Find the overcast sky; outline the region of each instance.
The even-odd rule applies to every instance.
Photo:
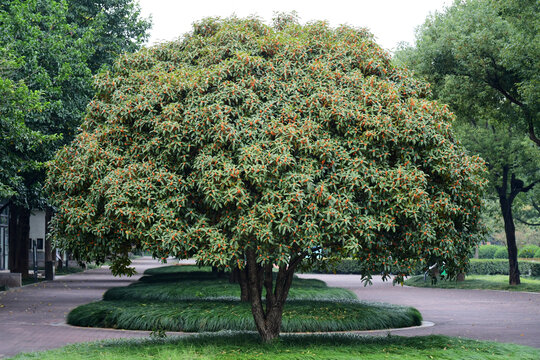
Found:
[[[414,31],[417,26],[423,23],[428,14],[451,4],[451,0],[330,0],[323,1],[315,0],[308,1],[300,0],[268,0],[263,2],[255,0],[191,0],[187,1],[177,0],[139,0],[144,17],[152,15],[153,23],[149,44],[174,39],[189,31],[192,23],[206,17],[213,16],[227,17],[234,14],[240,17],[256,15],[270,23],[274,11],[289,12],[293,10],[297,11],[302,23],[312,20],[326,20],[333,26],[346,24],[357,27],[367,27],[376,37],[378,43],[387,50],[393,50],[400,41],[414,43]]]

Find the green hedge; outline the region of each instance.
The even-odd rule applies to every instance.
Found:
[[[322,266],[315,266],[303,272],[329,274],[327,273],[344,274],[361,274],[361,271],[358,260],[348,259],[344,259],[339,262],[334,265],[336,266],[330,266],[326,267]]]
[[[535,257],[535,253],[540,250],[540,247],[539,247],[535,245],[527,245],[525,246],[519,250],[518,255],[518,257],[523,258],[533,258]]]
[[[478,254],[480,259],[493,259],[495,258],[495,254],[498,250],[502,248],[505,249],[504,247],[495,245],[480,245],[479,248]]]
[[[495,252],[494,257],[496,259],[508,259],[508,249],[505,247],[501,247]]]
[[[496,275],[494,274],[508,275],[509,271],[509,267],[508,260],[504,259],[471,259],[470,263],[469,274],[484,275]],[[520,260],[522,261],[518,261],[519,268],[522,275],[529,275],[537,277],[540,276],[540,262],[526,261]]]
[[[508,259],[470,259],[470,267],[468,273],[470,274],[483,275],[493,275],[497,274],[508,275],[509,271]],[[304,272],[321,273],[352,274],[361,274],[361,270],[357,260],[346,259],[335,265],[335,271],[332,270],[332,267],[325,269],[320,267],[316,267]],[[518,262],[521,274],[535,276],[540,276],[540,262],[528,261],[522,260]],[[416,275],[422,273],[421,271],[417,271],[410,275]]]
[[[534,256],[535,258],[539,259],[540,257],[540,247],[536,252]]]

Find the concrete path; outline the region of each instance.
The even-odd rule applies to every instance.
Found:
[[[358,275],[336,275],[300,274],[301,278],[316,278],[324,281],[330,286],[346,288],[352,290],[361,300],[413,306],[421,312],[424,320],[435,323],[433,327],[427,327],[410,330],[399,330],[392,332],[397,335],[409,336],[437,334],[503,342],[522,344],[540,348],[540,293],[532,293],[480,290],[442,289],[419,288],[404,286],[392,286],[391,282],[383,282],[379,277],[374,279],[373,285],[364,287]]]
[[[113,277],[107,268],[93,269],[80,273],[57,277],[55,281],[49,281],[0,292],[0,358],[14,355],[18,353],[50,349],[59,347],[72,343],[114,338],[144,337],[149,335],[149,332],[112,330],[104,329],[71,327],[65,323],[66,317],[70,310],[80,305],[101,299],[104,292],[111,287],[125,286],[139,279],[146,268],[161,266],[159,261],[148,258],[138,258],[133,263],[138,273],[130,278],[126,277]]]
[[[523,344],[540,348],[540,294],[475,290],[450,290],[393,286],[376,279],[373,286],[363,287],[357,275],[322,275],[302,274],[301,277],[322,279],[330,285],[352,289],[362,300],[383,302],[413,306],[420,310],[425,320],[435,322],[435,326],[393,331],[396,335],[412,336],[419,335],[440,334]],[[111,287],[127,285],[136,280],[141,276],[114,278],[107,268],[101,268],[57,278],[54,282],[45,282],[0,293],[0,358],[14,355],[18,353],[56,348],[72,343],[113,338],[147,337],[150,333],[142,331],[128,331],[105,329],[72,327],[65,324],[65,318],[69,311],[77,306],[93,301],[100,300],[104,292]],[[160,266],[159,262],[146,258],[134,260],[134,265],[140,275],[147,268]]]

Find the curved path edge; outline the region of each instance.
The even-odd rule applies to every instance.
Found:
[[[540,294],[467,290],[454,291],[450,290],[393,286],[376,280],[373,286],[364,287],[357,275],[343,275],[299,274],[300,277],[316,278],[324,281],[330,286],[347,288],[355,292],[360,300],[391,303],[418,308],[425,320],[423,325],[407,328],[359,331],[354,333],[367,335],[392,334],[407,336],[439,334],[522,344],[540,348]],[[125,286],[139,279],[145,269],[160,266],[158,261],[147,258],[138,258],[133,263],[139,274],[132,277],[113,277],[107,268],[94,269],[79,273],[59,277],[54,281],[49,281],[6,291],[0,292],[0,358],[20,353],[51,349],[73,343],[118,338],[139,338],[149,336],[150,331],[140,331],[64,326],[66,316],[70,310],[80,305],[99,300],[107,289],[119,286]],[[184,335],[188,333],[171,333],[171,335]]]

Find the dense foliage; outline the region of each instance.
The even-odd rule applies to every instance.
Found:
[[[15,0],[0,2],[0,131],[0,197],[11,201],[10,212],[10,270],[28,275],[28,246],[30,210],[47,207],[47,201],[42,193],[45,174],[43,163],[51,159],[60,145],[68,143],[72,140],[81,122],[87,105],[94,93],[92,86],[92,76],[100,66],[112,62],[113,57],[126,50],[134,51],[145,37],[150,23],[139,18],[137,3],[131,0],[116,0],[87,2],[83,0]],[[46,241],[46,261],[51,260],[49,241]]]
[[[527,245],[519,250],[518,256],[522,258],[532,258],[536,257],[535,255],[540,249],[540,247],[539,247],[535,245]]]
[[[51,164],[47,188],[58,208],[54,232],[60,246],[70,250],[83,261],[112,259],[114,273],[130,272],[128,254],[134,248],[150,251],[156,256],[194,257],[200,264],[247,270],[253,288],[252,301],[265,287],[272,286],[272,264],[280,268],[276,282],[281,287],[275,298],[267,299],[267,307],[284,303],[294,270],[306,258],[339,258],[346,255],[360,259],[366,276],[375,270],[388,274],[391,265],[398,268],[398,277],[416,267],[444,261],[451,275],[464,270],[469,249],[477,240],[481,194],[485,185],[483,160],[467,155],[454,138],[451,126],[453,116],[445,106],[425,99],[429,86],[410,77],[407,72],[393,66],[388,56],[366,31],[347,27],[332,29],[320,21],[303,26],[280,16],[272,28],[255,19],[207,19],[194,25],[194,30],[179,41],[162,44],[119,59],[111,71],[96,78],[97,95],[90,104],[82,130],[73,143],[61,150]]]
[[[509,274],[508,261],[504,259],[472,259],[470,263],[469,274],[489,275],[500,274],[507,275]],[[520,273],[537,277],[540,276],[540,263],[532,261],[519,261],[519,267]]]
[[[254,248],[261,263],[286,264],[292,255],[321,249],[328,255],[350,253],[364,259],[367,269],[379,264],[401,263],[404,267],[437,256],[451,264],[462,265],[455,257],[472,245],[482,185],[482,162],[466,155],[453,139],[449,122],[453,115],[443,106],[423,99],[427,88],[391,65],[388,57],[365,32],[343,27],[333,31],[322,23],[273,29],[251,19],[209,20],[196,24],[193,33],[179,42],[168,43],[120,58],[112,72],[99,76],[95,84],[99,92],[90,105],[87,118],[74,144],[60,151],[50,170],[49,189],[59,208],[56,225],[58,239],[83,259],[103,260],[109,255],[125,256],[135,245],[160,256],[194,257],[202,263],[220,266],[243,266],[245,248]]]
[[[431,15],[418,30],[415,46],[403,49],[395,55],[398,61],[409,66],[433,84],[434,97],[448,104],[456,113],[463,143],[472,153],[479,154],[486,160],[491,179],[493,197],[498,200],[509,252],[510,283],[519,284],[516,238],[513,211],[519,213],[517,218],[529,224],[536,223],[539,213],[533,213],[539,192],[534,186],[540,182],[540,140],[537,135],[540,130],[539,112],[540,44],[538,31],[539,19],[538,15],[540,3],[535,0],[518,1],[514,0],[471,0],[467,1],[457,1],[443,12]]]
[[[52,139],[28,128],[25,124],[24,119],[31,111],[38,111],[41,107],[38,93],[30,91],[23,83],[16,83],[0,75],[0,169],[0,199],[8,198],[21,192],[24,180],[23,174],[40,168],[43,164],[38,155],[43,153],[44,148]],[[4,72],[6,68],[0,68],[0,74]]]
[[[497,250],[505,247],[494,245],[480,245],[478,249],[478,258],[483,259],[493,259],[495,254]]]
[[[151,25],[150,19],[141,18],[141,11],[138,2],[133,0],[68,0],[67,21],[76,25],[78,34],[83,35],[90,30],[93,34],[91,45],[93,52],[88,61],[88,65],[92,72],[96,73],[103,65],[111,65],[117,57],[126,52],[133,52],[139,49],[148,38]]]

